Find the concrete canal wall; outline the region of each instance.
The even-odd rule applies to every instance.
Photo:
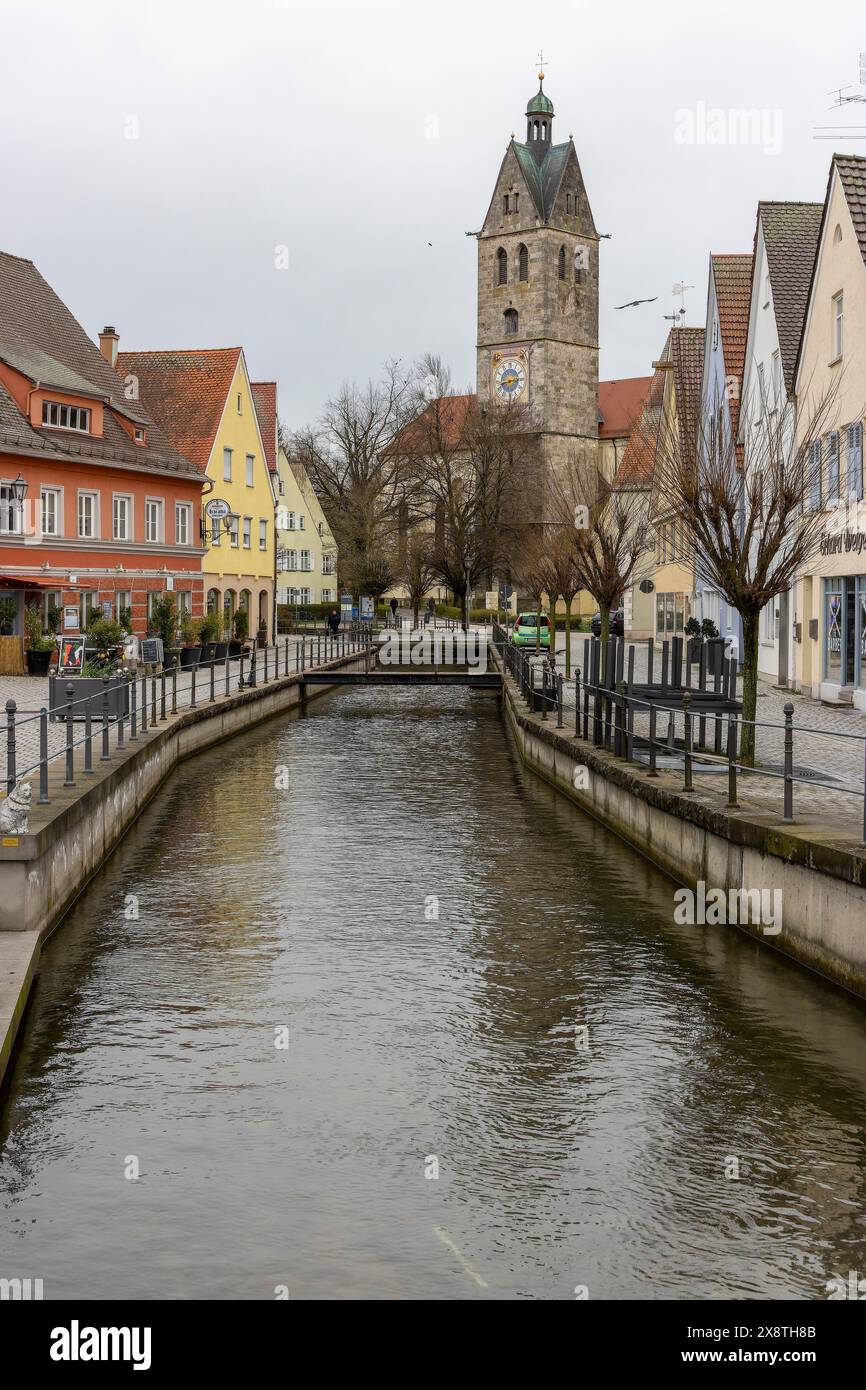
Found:
[[[294,674],[181,712],[154,727],[123,752],[113,752],[107,764],[95,759],[93,776],[76,773],[76,788],[64,788],[62,769],[53,770],[49,784],[50,806],[32,805],[30,832],[0,846],[0,1083],[4,1074],[38,965],[41,942],[57,924],[171,772],[186,759],[329,691],[330,685],[307,686]],[[363,656],[353,655],[329,663],[328,670],[353,670],[363,666]]]
[[[699,896],[701,882],[708,890],[764,890],[781,893],[781,930],[773,923],[735,922],[737,929],[866,999],[866,851],[817,826],[784,824],[779,817],[725,810],[723,797],[702,788],[684,794],[680,777],[663,773],[651,780],[644,764],[628,763],[530,713],[511,677],[503,676],[503,707],[523,762],[567,797]]]

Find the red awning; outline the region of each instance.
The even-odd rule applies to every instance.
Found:
[[[37,579],[32,577],[20,577],[4,575],[0,575],[0,586],[8,588],[21,589],[46,589],[58,591],[64,587],[63,581],[53,580]]]

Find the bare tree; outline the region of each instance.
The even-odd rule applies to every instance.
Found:
[[[741,617],[743,632],[743,721],[754,721],[756,712],[760,613],[764,606],[788,589],[818,549],[820,534],[828,522],[822,509],[822,435],[832,426],[837,389],[812,402],[808,389],[800,397],[808,406],[792,403],[775,412],[765,400],[754,414],[759,421],[749,442],[748,468],[744,468],[740,450],[726,425],[726,412],[721,408],[708,410],[698,421],[694,431],[661,425],[657,437],[654,485],[664,506],[685,526],[696,576],[721,594]],[[754,763],[755,737],[754,722],[743,722],[741,756],[746,764]]]
[[[414,627],[418,627],[420,606],[425,596],[436,580],[436,568],[433,560],[432,537],[422,530],[416,530],[407,538],[403,560],[398,577],[406,587],[409,604],[413,611]]]
[[[405,456],[401,448],[404,431],[423,407],[416,369],[402,370],[399,362],[387,362],[382,380],[365,386],[345,383],[336,397],[329,401],[319,422],[292,435],[287,454],[302,463],[322,504],[339,550],[341,575],[358,588],[365,570],[380,571],[383,561],[394,555],[401,518],[405,516],[408,498]]]

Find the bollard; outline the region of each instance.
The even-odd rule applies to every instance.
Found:
[[[794,705],[789,701],[784,707],[785,728],[784,735],[784,806],[783,821],[792,822],[794,818],[793,813],[793,723]]]
[[[64,786],[75,786],[74,775],[73,721],[72,713],[74,698],[74,688],[71,682],[67,682],[65,689],[66,701],[66,774]]]
[[[649,771],[648,776],[654,778],[659,776],[656,764],[656,745],[657,723],[657,713],[655,705],[650,701],[649,708]]]
[[[17,706],[15,700],[11,699],[6,702],[7,728],[7,794],[11,792],[17,779],[16,774],[16,741],[15,718]]]
[[[102,711],[102,748],[100,758],[103,762],[110,759],[110,720],[109,697],[109,677],[105,676],[103,684]]]
[[[48,785],[48,711],[44,706],[40,711],[40,756],[39,789],[38,804],[46,804],[50,801],[47,793]]]
[[[738,809],[737,790],[737,722],[736,717],[732,715],[729,719],[728,726],[728,745],[727,749],[728,761],[728,794],[727,809]]]
[[[684,690],[682,698],[684,721],[684,791],[693,791],[692,772],[692,726],[690,710],[691,696],[688,690]]]
[[[147,732],[147,676],[142,674],[141,689],[140,716],[140,725],[142,736]]]
[[[563,728],[563,675],[557,672],[556,677],[557,711],[557,723],[556,727],[559,729]]]
[[[130,742],[137,741],[137,678],[133,675],[130,682],[131,705],[130,712]]]

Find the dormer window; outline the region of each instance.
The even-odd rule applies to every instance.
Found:
[[[137,445],[144,445],[146,442],[146,437],[145,430],[140,427],[135,427],[133,435],[134,441]]]
[[[72,430],[78,432],[89,433],[91,412],[86,408],[47,401],[43,401],[42,410],[42,424],[54,428]]]

